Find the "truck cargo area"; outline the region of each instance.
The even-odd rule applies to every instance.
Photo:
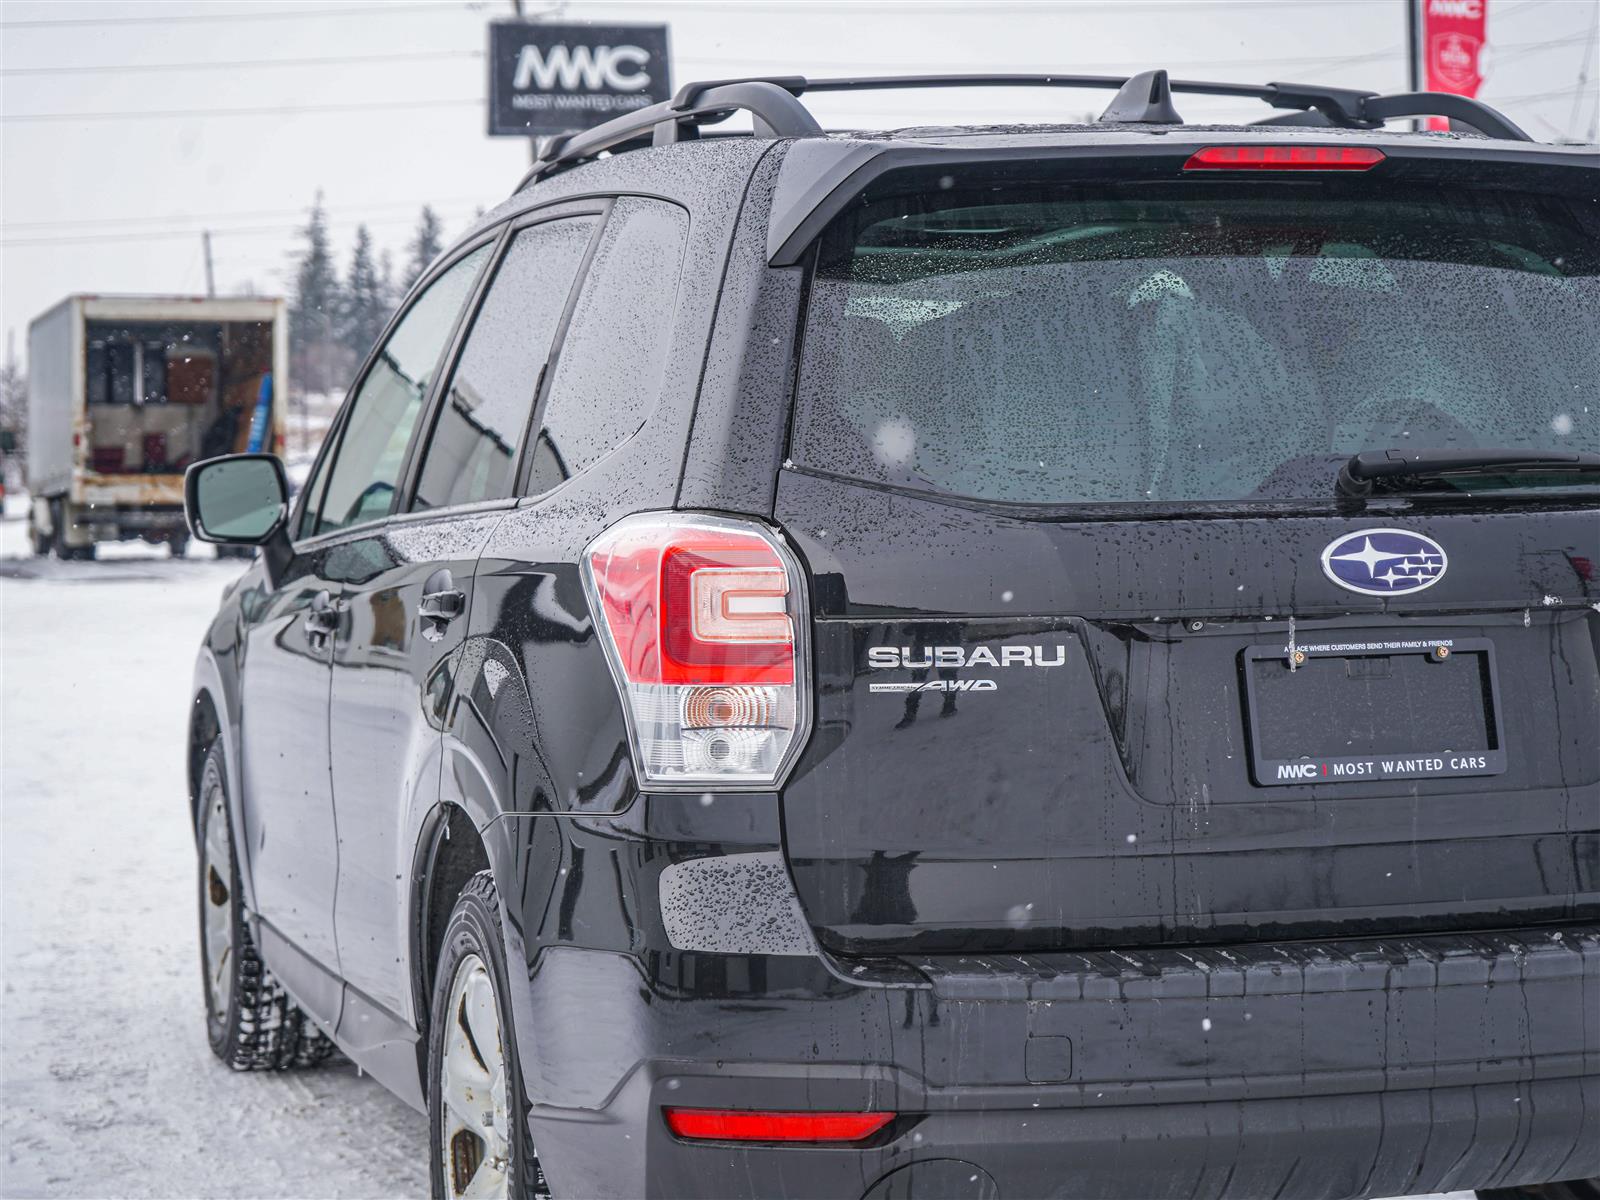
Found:
[[[96,475],[179,474],[199,459],[250,449],[257,410],[265,404],[264,423],[271,408],[272,326],[266,321],[191,322],[102,320],[87,322],[85,360],[88,466]]]

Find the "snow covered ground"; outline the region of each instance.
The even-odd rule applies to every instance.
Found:
[[[7,1197],[412,1197],[426,1195],[426,1120],[349,1066],[280,1075],[235,1074],[212,1058],[204,1034],[196,936],[194,853],[185,817],[183,750],[190,671],[196,646],[222,587],[241,565],[199,557],[170,562],[164,550],[114,546],[109,562],[27,562],[22,521],[7,519],[0,540],[0,975],[0,1193]]]
[[[184,736],[192,656],[223,585],[241,564],[216,561],[199,545],[184,562],[135,544],[104,548],[99,563],[27,560],[22,501],[13,496],[0,529],[0,1022],[0,1193],[7,1197],[420,1197],[427,1193],[425,1120],[348,1065],[276,1076],[234,1074],[211,1057],[204,1034],[196,935],[194,854],[184,807]]]

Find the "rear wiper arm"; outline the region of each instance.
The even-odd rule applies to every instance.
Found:
[[[1585,452],[1564,452],[1521,449],[1428,449],[1406,450],[1390,449],[1365,451],[1352,456],[1340,469],[1336,485],[1339,496],[1367,497],[1380,485],[1396,480],[1436,477],[1448,475],[1529,471],[1538,472],[1600,472],[1600,454]]]

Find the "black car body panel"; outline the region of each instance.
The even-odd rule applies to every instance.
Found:
[[[1576,574],[1561,548],[1596,549],[1593,513],[1475,514],[1407,522],[1451,546],[1469,536],[1474,555],[1421,597],[1386,599],[1342,595],[1317,566],[1317,549],[1366,520],[1282,517],[1199,521],[1056,522],[945,505],[792,472],[784,475],[777,512],[813,571],[819,704],[816,735],[784,799],[786,843],[806,911],[839,949],[855,951],[1050,949],[1413,932],[1596,915],[1597,654],[1594,584]],[[1236,661],[1249,647],[1468,640],[1495,644],[1505,742],[1518,750],[1505,774],[1447,779],[1352,781],[1263,789],[1252,780],[1244,689]],[[926,663],[930,647],[1021,651],[1016,666],[873,668],[867,649],[888,646],[909,664]],[[998,691],[872,693],[872,683],[993,680]],[[1545,605],[1560,591],[1586,602],[1582,608]]]
[[[1592,152],[1453,136],[1116,126],[1093,129],[922,131],[887,137],[698,139],[613,154],[542,178],[493,211],[424,277],[381,343],[452,266],[489,247],[429,372],[412,372],[421,412],[394,470],[390,512],[296,541],[286,570],[260,559],[226,598],[200,657],[192,751],[222,736],[245,887],[268,965],[354,1059],[415,1106],[425,1104],[425,1030],[442,917],[473,870],[492,870],[502,902],[514,1028],[540,1163],[556,1195],[1363,1197],[1600,1177],[1600,514],[1591,489],[1385,496],[1286,498],[1017,503],[827,461],[800,437],[813,368],[849,355],[805,327],[818,304],[819,235],[908,185],[938,190],[941,175],[1191,187],[1181,168],[1196,148],[1259,141],[1381,148],[1391,182],[1597,196]],[[800,566],[809,728],[797,756],[770,785],[653,787],[641,781],[636,725],[608,653],[585,553],[625,516],[710,513],[779,538]],[[438,413],[450,380],[517,236],[537,221],[596,223],[521,429],[500,435],[517,483],[481,503],[411,512]],[[672,1135],[661,1113],[668,1107],[897,1113],[879,1134],[850,1145],[695,1143]],[[1446,549],[1449,569],[1413,594],[1368,595],[1339,585],[1323,553],[1347,534],[1398,528]],[[1367,723],[1334,728],[1363,760],[1437,752],[1452,765],[1327,779],[1265,745],[1351,710]],[[551,417],[582,362],[601,446]],[[459,591],[460,611],[430,625],[421,597]],[[723,870],[724,895],[705,902],[695,870]],[[300,505],[315,513],[330,467],[320,463]],[[330,461],[353,423],[350,401],[323,454]],[[307,631],[319,604],[338,613],[324,638]],[[1360,179],[1303,188],[1358,197]]]

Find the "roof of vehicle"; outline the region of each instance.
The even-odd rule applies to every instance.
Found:
[[[1112,88],[1116,93],[1096,124],[1048,126],[1053,131],[1113,140],[1144,132],[1187,129],[1175,105],[1174,95],[1194,94],[1262,100],[1277,112],[1249,126],[1210,127],[1280,132],[1311,127],[1324,136],[1332,130],[1376,130],[1392,119],[1442,115],[1453,124],[1501,141],[1530,143],[1534,140],[1507,117],[1478,100],[1447,93],[1402,93],[1391,95],[1328,85],[1280,83],[1252,84],[1171,79],[1163,69],[1130,76],[1034,75],[953,75],[811,79],[795,76],[704,81],[687,84],[669,101],[636,110],[588,130],[547,139],[522,186],[605,154],[696,139],[707,129],[739,111],[751,115],[754,137],[813,139],[830,137],[799,99],[806,93],[901,89],[985,87]],[[856,133],[848,136],[884,140],[933,137],[1006,138],[1035,135],[1038,126],[980,126]]]
[[[1248,84],[1174,80],[1158,69],[1130,76],[944,75],[810,80],[799,76],[687,83],[671,100],[631,112],[585,131],[543,140],[538,158],[506,200],[482,216],[461,241],[465,242],[496,222],[536,206],[617,191],[638,191],[724,209],[729,189],[742,190],[759,158],[777,146],[784,156],[771,206],[767,262],[789,266],[841,203],[872,178],[897,167],[936,164],[946,157],[965,162],[1033,157],[1146,155],[1214,144],[1218,139],[1371,145],[1398,157],[1600,166],[1596,146],[1538,143],[1503,115],[1477,100],[1441,93],[1404,93],[1391,96],[1341,87],[1289,83]],[[891,129],[825,130],[799,100],[807,92],[978,87],[1103,88],[1117,93],[1098,121],[1089,123],[934,125]],[[1251,124],[1184,125],[1173,98],[1187,93],[1262,100],[1277,112]],[[1452,130],[1422,132],[1385,128],[1385,121],[1425,115],[1449,116]],[[736,113],[749,113],[753,129],[741,132],[713,128]],[[629,153],[652,146],[676,152],[646,155]]]

